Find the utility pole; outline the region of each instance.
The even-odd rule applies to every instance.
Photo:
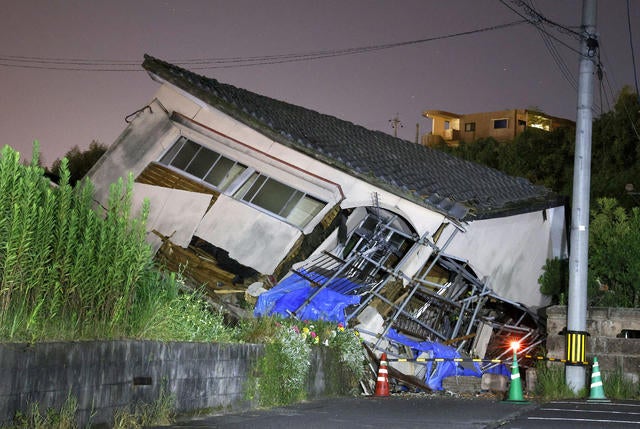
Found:
[[[573,190],[571,218],[571,235],[569,267],[569,293],[567,317],[566,346],[567,350],[566,383],[575,393],[585,387],[585,367],[580,362],[585,361],[587,303],[587,283],[590,193],[591,153],[594,64],[598,47],[598,43],[596,33],[596,0],[583,0],[582,13],[582,34],[580,50],[581,55],[579,69],[576,135],[574,161]]]
[[[394,131],[394,137],[397,137],[397,132],[398,128],[400,128],[404,126],[399,118],[398,112],[395,117],[389,120],[389,122]]]

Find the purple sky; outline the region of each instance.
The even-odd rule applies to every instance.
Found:
[[[185,59],[245,57],[333,50],[423,39],[503,24],[522,19],[498,0],[397,0],[389,1],[357,0],[266,0],[190,1],[112,0],[106,1],[0,0],[2,15],[0,19],[0,127],[3,147],[7,143],[29,158],[33,139],[39,139],[46,166],[75,145],[86,148],[93,139],[110,145],[125,127],[124,117],[148,103],[158,87],[143,71],[59,71],[52,67],[87,67],[70,64],[74,59],[124,61],[140,65],[144,52],[176,64]],[[368,128],[394,133],[389,122],[397,114],[404,125],[398,136],[414,141],[417,122],[424,133],[429,123],[420,113],[429,108],[464,113],[536,106],[549,114],[575,119],[577,94],[552,58],[536,28],[523,24],[500,30],[377,51],[318,60],[235,68],[205,69],[197,72],[247,89],[358,123]],[[623,85],[634,85],[625,0],[600,0],[598,16],[602,60],[608,81],[604,88],[610,101]],[[549,19],[571,28],[580,24],[581,0],[526,0]],[[640,63],[640,1],[631,1],[632,26],[636,63]],[[573,75],[577,79],[578,55],[556,41],[555,47]],[[17,62],[13,56],[63,59],[64,64]],[[577,40],[555,30],[551,34],[577,49]],[[43,66],[47,69],[22,68],[15,65]],[[517,9],[516,2],[504,0]],[[600,103],[596,86],[596,105]]]

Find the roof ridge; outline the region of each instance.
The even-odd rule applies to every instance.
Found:
[[[493,168],[482,165],[378,131],[372,130],[342,119],[260,94],[198,74],[145,53],[142,66],[150,73],[185,91],[262,133],[276,141],[347,172],[379,187],[458,220],[495,217],[560,205],[557,195],[542,186],[538,186],[523,178],[515,177]]]

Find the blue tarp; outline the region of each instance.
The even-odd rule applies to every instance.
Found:
[[[318,290],[310,285],[309,281],[294,273],[280,282],[273,288],[261,294],[258,298],[254,311],[256,317],[272,315],[279,315],[285,318],[302,305],[309,296]],[[323,320],[346,324],[344,310],[348,306],[360,303],[360,296],[347,295],[331,290],[329,286],[321,290],[301,311],[298,317],[304,320]],[[311,273],[315,278],[319,278],[317,273]]]
[[[443,390],[442,384],[442,380],[447,377],[454,376],[472,376],[481,377],[483,372],[477,363],[473,363],[473,369],[465,368],[459,365],[459,363],[449,360],[441,362],[426,362],[426,367],[425,382],[432,390]],[[393,329],[389,329],[387,336],[390,340],[403,344],[411,348],[416,357],[422,352],[428,353],[430,358],[443,358],[447,359],[460,358],[461,356],[455,348],[435,342],[426,341],[420,342],[416,342],[397,332]],[[495,373],[508,376],[511,374],[503,363],[485,372]]]

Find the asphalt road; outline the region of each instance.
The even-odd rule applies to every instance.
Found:
[[[578,426],[582,429],[600,428],[604,429],[640,427],[640,402],[622,401],[600,402],[578,401],[556,401],[546,403],[537,408],[524,413],[500,428],[505,429],[531,429],[535,428],[556,429],[574,428]]]
[[[170,428],[197,428],[266,429],[301,428],[308,429],[377,428],[418,428],[451,429],[484,428],[510,420],[522,412],[537,407],[530,404],[522,405],[483,399],[470,399],[464,400],[441,396],[403,395],[394,395],[389,397],[360,397],[317,400],[274,409],[249,411],[242,413],[205,417],[177,423]]]
[[[533,428],[556,429],[574,429],[578,424],[580,429],[601,428],[607,429],[640,427],[640,402],[617,402],[559,401],[541,404],[531,403],[517,404],[482,398],[464,399],[439,395],[393,395],[389,397],[365,397],[316,400],[285,407],[195,418],[163,428],[185,429],[189,428],[272,429],[300,428],[309,429],[376,428],[483,429],[528,429]]]

